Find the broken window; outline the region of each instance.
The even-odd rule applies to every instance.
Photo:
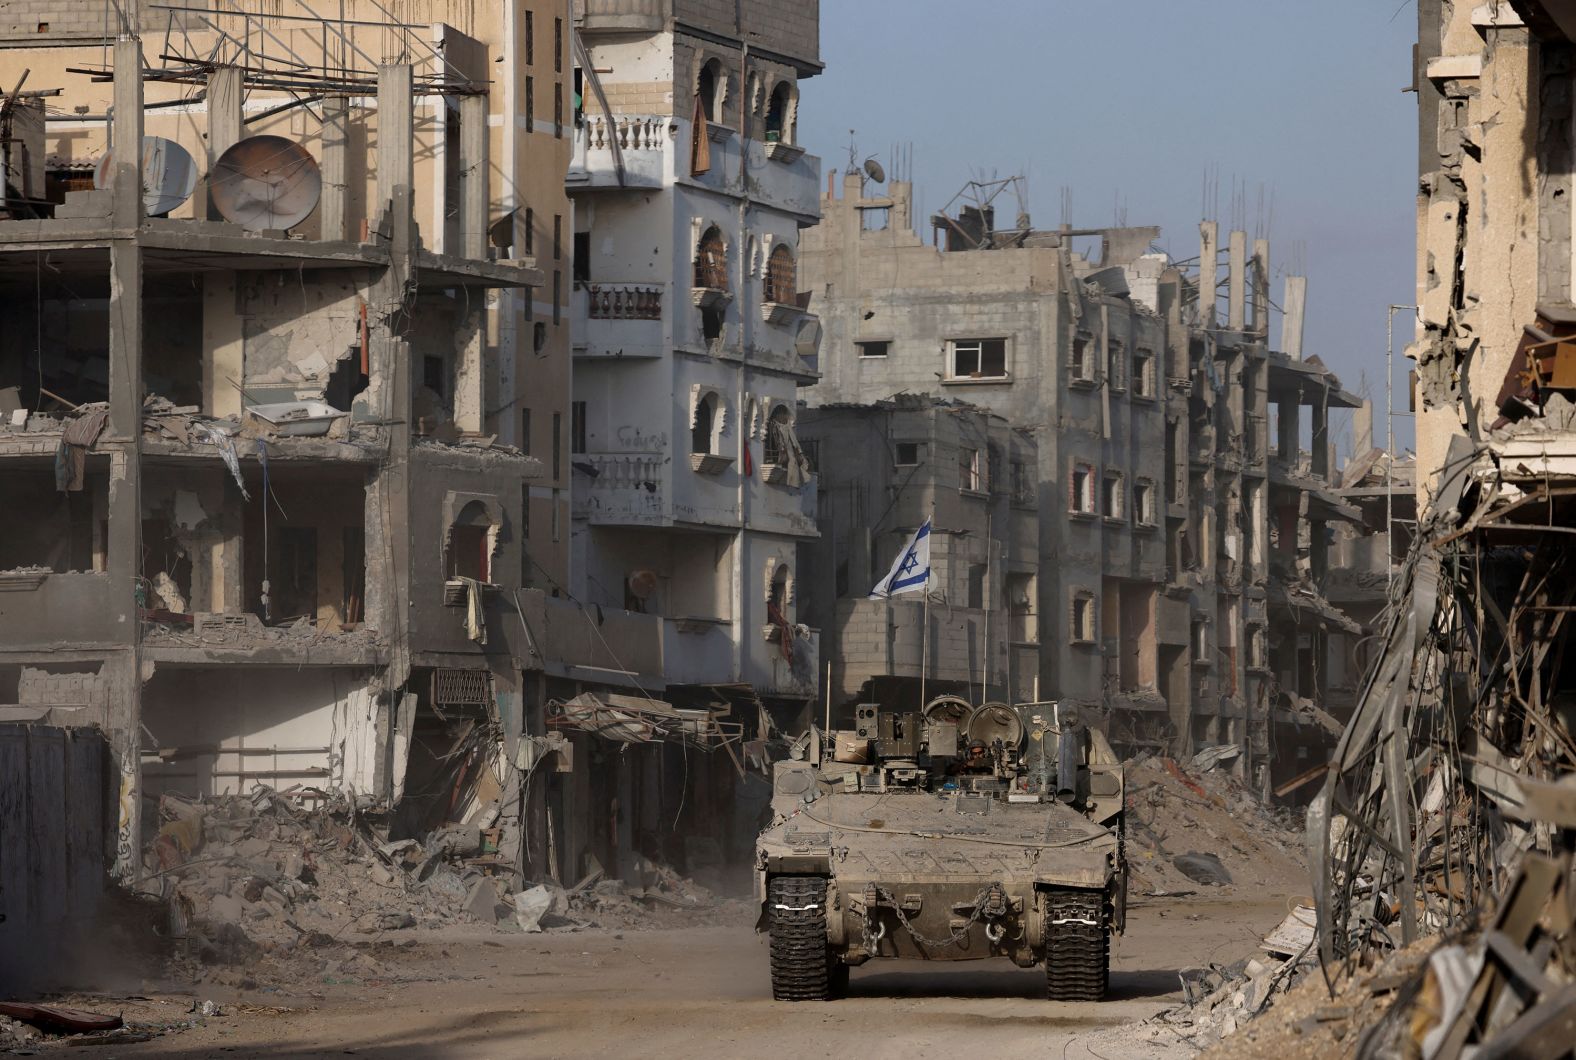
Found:
[[[729,290],[726,252],[726,246],[720,227],[713,225],[705,230],[697,246],[695,269],[695,287],[724,291]]]
[[[763,300],[768,303],[777,304],[797,304],[797,288],[796,265],[792,250],[787,244],[779,243],[773,249],[769,257],[763,295]]]
[[[971,564],[968,569],[968,601],[967,606],[972,609],[985,609],[987,564]]]
[[[1108,381],[1112,390],[1125,390],[1127,386],[1125,349],[1121,343],[1113,340],[1108,340]]]
[[[716,352],[720,346],[723,338],[726,317],[726,308],[719,303],[701,308],[701,325],[703,339],[709,351]]]
[[[718,406],[718,395],[713,392],[705,395],[697,402],[692,422],[691,449],[692,454],[704,455],[712,453],[714,429]]]
[[[763,463],[771,465],[785,464],[787,460],[785,449],[786,439],[783,429],[791,423],[791,415],[786,405],[777,405],[771,413],[765,435],[763,450]]]
[[[980,455],[978,449],[968,448],[959,448],[959,488],[968,491],[979,491],[981,487],[980,474]]]
[[[591,232],[581,231],[573,234],[572,261],[572,280],[577,287],[591,282]]]
[[[1094,595],[1086,591],[1082,591],[1075,594],[1072,607],[1071,640],[1076,643],[1093,643],[1096,639],[1097,628],[1096,619],[1096,601]]]
[[[895,465],[900,466],[914,466],[920,463],[920,443],[912,442],[896,442],[895,447]]]
[[[794,104],[792,87],[786,80],[776,86],[768,102],[765,123],[765,140],[769,143],[780,143],[789,144],[794,143]]]
[[[1090,333],[1079,331],[1074,336],[1069,361],[1069,375],[1073,381],[1090,381],[1093,377],[1093,367],[1089,349],[1092,339]]]
[[[1004,378],[1007,374],[1006,339],[965,339],[952,341],[950,363],[952,378],[958,379],[981,378]]]
[[[1142,526],[1156,526],[1156,519],[1154,489],[1153,483],[1147,480],[1139,480],[1135,485],[1133,491],[1134,513],[1136,522]]]
[[[887,340],[868,340],[855,343],[859,358],[884,358],[888,356],[891,343]]]
[[[1094,470],[1091,465],[1079,464],[1074,467],[1071,481],[1070,498],[1070,510],[1075,513],[1094,514],[1095,510],[1094,481]]]
[[[719,59],[711,59],[701,69],[697,83],[697,99],[700,116],[705,120],[714,123],[722,123],[726,77]]]
[[[468,578],[484,583],[490,580],[492,521],[484,505],[478,501],[471,501],[462,508],[448,532],[447,563],[446,575],[449,579]]]
[[[1138,397],[1151,398],[1156,397],[1155,359],[1152,351],[1140,348],[1134,352],[1132,382],[1134,395]]]
[[[587,452],[587,401],[573,401],[571,405],[571,454],[583,454]]]
[[[1123,478],[1120,472],[1107,472],[1102,482],[1101,505],[1101,514],[1107,519],[1122,519],[1124,515],[1124,501]]]

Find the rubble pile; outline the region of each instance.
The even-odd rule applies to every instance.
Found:
[[[674,915],[712,909],[717,903],[705,889],[646,859],[637,859],[638,878],[629,883],[592,876],[570,891],[550,882],[516,891],[489,845],[493,834],[476,825],[448,825],[418,840],[385,841],[349,798],[310,791],[315,808],[303,808],[300,790],[283,793],[259,786],[252,794],[194,801],[167,794],[160,802],[160,827],[144,852],[145,885],[168,904],[170,933],[183,955],[207,965],[244,965],[253,970],[264,957],[279,961],[310,950],[329,973],[368,979],[389,975],[369,953],[325,953],[337,946],[363,950],[368,939],[408,929],[432,929],[477,922],[506,931],[578,930],[591,925],[629,928],[669,926]]]
[[[1174,896],[1204,887],[1265,886],[1286,891],[1307,889],[1298,814],[1266,805],[1228,771],[1228,762],[1214,747],[1183,766],[1170,759],[1148,757],[1129,763],[1127,771],[1127,855],[1131,873],[1130,894],[1135,897]]]

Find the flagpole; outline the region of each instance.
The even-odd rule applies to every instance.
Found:
[[[930,596],[928,579],[922,591],[924,598],[923,602],[922,655],[920,693],[920,706],[922,711],[926,703],[926,680],[928,675],[930,630],[929,612]]]

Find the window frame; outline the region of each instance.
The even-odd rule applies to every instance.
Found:
[[[857,357],[862,360],[867,359],[873,360],[889,358],[893,341],[888,339],[869,339],[867,340],[856,340],[854,344],[856,349]],[[881,353],[867,353],[866,348],[872,346],[881,346]]]
[[[1136,347],[1133,352],[1131,373],[1132,383],[1132,396],[1137,399],[1153,400],[1158,397],[1155,354],[1153,350],[1143,347]]]
[[[1096,336],[1091,332],[1075,329],[1068,356],[1068,376],[1070,385],[1093,386],[1096,382],[1096,374],[1091,353]]]
[[[1108,469],[1102,474],[1099,501],[1099,513],[1102,518],[1111,522],[1127,522],[1125,477],[1122,471],[1114,469]]]
[[[960,446],[958,450],[959,488],[961,492],[979,493],[984,492],[981,471],[980,449]],[[972,454],[972,459],[965,459],[966,454]]]
[[[1011,346],[1008,338],[987,336],[978,338],[948,339],[946,347],[946,383],[981,383],[1006,381],[1011,379]],[[986,346],[991,343],[1001,343],[1001,374],[985,374]],[[964,373],[959,371],[959,355],[972,346],[976,371]]]
[[[1098,644],[1099,633],[1097,596],[1091,591],[1086,589],[1079,589],[1074,591],[1071,604],[1070,627],[1068,633],[1069,642],[1074,645],[1090,646]]]
[[[1156,502],[1156,486],[1153,480],[1148,478],[1139,478],[1134,481],[1132,504],[1134,522],[1138,526],[1146,528],[1154,528],[1158,526],[1158,516]]]
[[[1069,479],[1069,511],[1071,515],[1091,518],[1098,517],[1095,483],[1096,469],[1092,464],[1081,462],[1074,462]]]
[[[894,467],[916,467],[923,463],[922,443],[915,441],[895,441],[893,455]],[[902,459],[904,447],[912,447],[914,459],[908,463]]]

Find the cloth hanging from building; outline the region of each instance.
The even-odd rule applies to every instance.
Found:
[[[888,574],[871,591],[870,598],[885,598],[905,592],[924,591],[927,587],[931,569],[930,548],[931,520],[927,519],[898,556]]]
[[[250,497],[244,484],[233,436],[225,429],[211,422],[196,420],[191,425],[193,435],[197,440],[219,448],[221,456],[232,475],[244,499],[249,501]]]
[[[691,173],[696,176],[706,173],[711,168],[710,153],[710,141],[707,116],[701,97],[697,94],[695,101],[692,128]]]
[[[84,485],[85,455],[95,444],[107,421],[108,408],[95,408],[68,423],[64,429],[56,452],[55,467],[57,492],[81,491]]]
[[[794,629],[792,625],[775,602],[768,601],[768,620],[775,628],[774,635],[777,639],[784,659],[791,662],[793,658]]]
[[[482,587],[480,582],[473,578],[461,576],[456,579],[464,585],[466,590],[465,626],[468,639],[484,646],[487,642],[485,615],[483,609]]]
[[[807,483],[812,470],[799,442],[793,426],[790,422],[773,419],[768,422],[767,428],[773,443],[775,462],[786,470],[785,485],[796,488],[801,487]]]

